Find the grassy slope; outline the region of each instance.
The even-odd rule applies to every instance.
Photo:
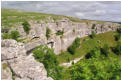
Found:
[[[81,38],[81,44],[80,48],[77,49],[75,54],[73,55],[69,54],[67,51],[59,55],[58,56],[58,61],[59,59],[60,63],[67,62],[69,61],[66,59],[70,58],[70,60],[72,60],[76,58],[81,57],[83,55],[84,55],[92,49],[97,46],[103,46],[104,44],[108,44],[110,46],[115,46],[117,42],[115,40],[114,36],[116,33],[112,31],[111,31],[109,32],[108,32],[96,35],[97,36],[93,39],[89,38],[90,37],[85,37]],[[99,40],[102,42],[100,43],[96,42]]]
[[[109,45],[110,47],[114,47],[117,43],[117,41],[115,41],[114,34],[115,36],[116,32],[111,31],[109,32],[108,32],[96,35],[97,36],[93,39],[91,39],[88,37],[81,38],[81,47],[76,50],[76,54],[73,56],[69,54],[67,55],[66,51],[63,55],[59,55],[58,58],[61,63],[63,62],[67,62],[66,58],[68,57],[72,59],[77,58],[83,55],[84,55],[92,49],[97,46],[104,46],[105,43]],[[70,80],[71,78],[71,74],[70,74],[68,69],[70,68],[65,67],[64,68],[63,73],[64,71],[64,75],[63,79],[66,80]],[[118,61],[119,59],[121,63],[121,58],[120,60],[121,56],[121,55],[117,55],[115,54],[111,51],[110,50],[111,54],[110,57],[113,57],[118,59]],[[102,42],[100,44],[96,41],[99,40]],[[121,38],[119,41],[121,42]],[[86,39],[86,41],[82,41],[85,40]]]
[[[54,20],[54,21],[59,20],[63,18],[67,18],[71,20],[73,22],[83,22],[88,24],[89,23],[104,23],[104,21],[98,21],[84,20],[85,19],[82,20],[78,18],[69,16],[58,15],[50,14],[43,13],[31,12],[26,12],[18,10],[13,9],[9,9],[3,8],[1,10],[1,15],[2,23],[1,21],[2,26],[10,28],[11,27],[15,27],[15,25],[17,25],[25,20],[29,20],[27,21],[32,20],[34,20],[39,21],[37,20],[41,21],[40,20],[47,22],[48,22],[48,19],[49,17]]]
[[[42,21],[47,20],[47,17],[51,16],[54,20],[62,18],[63,16],[49,14],[41,13],[29,12],[25,12],[17,10],[11,9],[3,9],[3,7],[1,11],[2,13],[1,12],[2,20],[2,26],[12,27],[13,25],[24,21],[25,20],[29,20],[27,21],[32,20],[44,20]]]

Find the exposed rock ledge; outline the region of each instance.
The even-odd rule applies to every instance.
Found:
[[[1,51],[2,49],[1,53],[2,61],[1,65],[2,63],[1,74],[1,79],[8,80],[12,80],[14,78],[16,80],[52,80],[52,78],[51,77],[47,77],[47,73],[45,69],[43,64],[36,61],[32,55],[32,53],[28,56],[26,55],[26,51],[24,47],[23,43],[18,43],[14,40],[10,39],[8,40],[2,40]],[[16,75],[12,76],[12,74],[13,73]]]
[[[53,48],[55,53],[58,54],[59,54],[63,51],[66,51],[67,49],[72,43],[75,39],[77,37],[82,37],[90,35],[92,30],[92,26],[95,24],[95,28],[93,30],[94,30],[96,34],[102,33],[110,31],[114,31],[121,25],[117,23],[107,22],[101,23],[87,23],[81,22],[77,23],[73,22],[68,19],[65,19],[57,21],[53,22],[49,22],[49,20],[46,24],[46,22],[39,22],[39,23],[36,21],[29,21],[31,28],[31,29],[28,35],[24,35],[26,34],[24,31],[23,26],[16,27],[19,32],[21,36],[19,37],[22,38],[26,38],[30,40],[31,42],[28,42],[24,41],[25,45],[25,49],[28,51],[34,49],[35,47],[41,45],[39,44],[46,45],[51,48]],[[51,38],[47,39],[46,34],[46,30],[48,27],[51,31],[50,37]],[[55,34],[59,31],[63,31],[64,32],[62,36],[58,35]],[[32,40],[37,37],[39,39],[37,40],[32,41]]]

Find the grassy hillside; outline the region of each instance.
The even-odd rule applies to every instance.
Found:
[[[115,37],[114,36],[118,33],[111,31],[109,32],[108,32],[96,35],[97,36],[93,39],[92,40],[89,36],[81,38],[81,42],[80,40],[81,43],[80,48],[77,49],[75,54],[73,55],[71,55],[68,51],[61,53],[63,54],[58,55],[58,60],[59,58],[60,63],[67,62],[68,62],[68,57],[71,61],[72,60],[76,58],[80,57],[84,55],[89,51],[93,49],[95,47],[99,47],[99,46],[103,47],[105,45],[103,44],[108,44],[110,46],[115,46],[117,42],[116,40],[115,42]],[[100,42],[101,43],[98,42],[99,40]]]
[[[18,24],[26,20],[28,21],[31,20],[37,20],[35,21],[39,20],[46,21],[48,20],[48,17],[50,17],[55,20],[63,18],[65,16],[55,15],[42,13],[30,12],[26,12],[18,10],[10,9],[3,9],[3,7],[1,11],[2,13],[1,12],[2,20],[2,26],[11,27],[15,25],[13,24]]]
[[[38,21],[38,22],[42,20],[43,21],[47,22],[52,19],[55,20],[53,21],[59,20],[63,18],[68,18],[70,21],[75,22],[83,22],[88,24],[89,23],[106,23],[103,21],[96,21],[86,20],[82,19],[82,20],[78,18],[69,16],[58,15],[50,14],[43,13],[31,12],[27,12],[13,9],[9,9],[3,8],[1,10],[1,17],[2,23],[1,21],[2,27],[10,28],[11,27],[17,27],[17,26],[22,24],[20,23],[26,21],[24,20],[30,21],[28,20],[33,20]]]

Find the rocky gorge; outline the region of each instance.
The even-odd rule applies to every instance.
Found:
[[[75,38],[79,37],[79,38],[87,36],[92,34],[92,29],[96,34],[103,33],[110,31],[114,31],[117,30],[120,26],[120,24],[112,22],[101,22],[97,21],[85,22],[74,22],[72,21],[68,18],[63,18],[59,20],[55,21],[49,17],[48,22],[43,21],[39,21],[33,20],[28,21],[30,25],[30,30],[28,34],[26,34],[21,23],[15,27],[11,28],[8,32],[9,33],[13,30],[17,30],[20,34],[19,39],[26,39],[21,42],[17,42],[16,40],[10,39],[2,39],[1,44],[1,58],[2,72],[1,77],[2,79],[6,79],[13,80],[11,79],[20,80],[53,80],[52,78],[47,76],[47,72],[43,64],[35,60],[33,56],[32,50],[36,47],[40,45],[46,45],[50,48],[54,49],[55,54],[58,55],[62,52],[67,50],[68,47],[72,44],[75,39]],[[50,30],[49,37],[48,39],[46,35],[47,29],[49,29]],[[92,27],[95,25],[95,27],[93,28]],[[57,34],[60,33],[61,31],[61,34]]]
[[[52,21],[46,22],[39,22],[39,23],[36,21],[31,21],[29,22],[31,26],[31,29],[28,35],[26,35],[22,26],[19,27],[15,30],[18,30],[21,36],[19,37],[22,38],[26,38],[32,41],[29,42],[27,41],[24,42],[26,50],[28,50],[28,51],[36,47],[36,46],[43,45],[47,45],[49,47],[54,49],[54,51],[57,55],[61,53],[61,51],[66,51],[66,50],[72,43],[75,39],[77,37],[82,37],[90,35],[92,32],[92,27],[95,23],[95,27],[94,30],[96,34],[107,32],[112,30],[113,31],[114,31],[121,25],[117,23],[107,22],[99,23],[95,22],[91,23],[77,23],[73,22],[66,18],[66,19],[59,20],[55,22],[51,20]],[[50,35],[50,36],[47,40],[46,33],[47,28],[49,28],[51,32]],[[63,31],[63,34],[61,35],[57,35],[57,32],[60,32]]]

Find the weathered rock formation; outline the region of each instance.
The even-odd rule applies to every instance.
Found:
[[[73,22],[68,19],[62,19],[62,20],[46,22],[42,22],[32,21],[29,22],[31,26],[31,29],[29,34],[25,36],[25,33],[22,26],[20,27],[18,27],[18,31],[19,31],[21,35],[21,39],[22,37],[26,37],[31,40],[32,40],[37,37],[39,39],[29,42],[25,42],[25,47],[26,47],[28,51],[32,49],[41,44],[47,45],[52,48],[53,48],[56,54],[58,54],[62,51],[65,51],[66,50],[68,46],[70,46],[76,37],[80,37],[89,36],[87,35],[91,34],[92,29],[92,25],[95,24],[95,29],[94,29],[97,34],[100,33],[102,33],[113,30],[113,31],[117,29],[118,28],[120,24],[116,23],[109,22],[99,23],[90,23],[82,22],[78,23]],[[47,41],[46,34],[46,30],[47,26],[51,31],[50,37]],[[55,34],[59,31],[64,31],[64,34],[61,36]]]
[[[18,43],[14,40],[8,39],[10,40],[2,40],[1,47],[1,51],[2,49],[1,53],[2,63],[1,63],[2,65],[1,76],[2,74],[1,78],[5,80],[5,79],[7,80],[11,80],[13,79],[18,80],[52,80],[52,78],[51,77],[47,77],[47,73],[45,69],[43,64],[36,61],[32,55],[32,53],[27,56],[25,48],[23,43]]]

